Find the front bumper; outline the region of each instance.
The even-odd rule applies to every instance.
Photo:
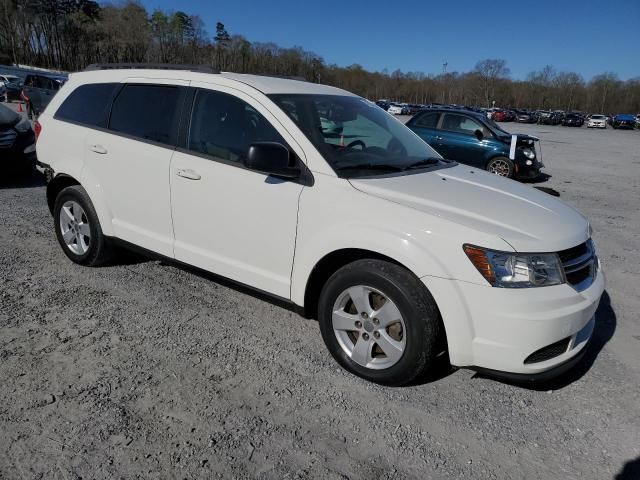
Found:
[[[440,309],[445,326],[449,348],[449,356],[453,365],[516,374],[520,377],[529,375],[538,376],[549,371],[562,372],[558,368],[582,352],[590,339],[595,323],[595,313],[605,286],[604,274],[599,267],[598,273],[590,287],[579,292],[567,284],[548,287],[521,289],[498,288],[466,282],[425,277],[423,281],[433,294]],[[533,353],[569,338],[565,350],[549,359],[530,363],[524,363]]]
[[[535,179],[540,175],[542,166],[539,162],[533,161],[533,165],[526,165],[525,162],[518,162],[515,164],[516,168],[515,177],[521,179]]]

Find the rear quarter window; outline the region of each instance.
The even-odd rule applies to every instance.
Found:
[[[113,94],[120,85],[116,83],[103,83],[101,84],[91,84],[83,85],[77,88],[66,98],[57,111],[54,118],[64,120],[89,126],[106,127]]]

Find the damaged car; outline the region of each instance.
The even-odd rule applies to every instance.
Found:
[[[35,143],[36,137],[29,121],[5,105],[0,104],[0,167],[27,170],[34,168],[35,164]]]
[[[533,179],[539,176],[544,165],[536,148],[538,138],[523,134],[513,135],[503,129],[484,115],[468,111],[441,109],[432,109],[418,114],[408,122],[407,126],[437,151],[444,158],[483,169],[501,176],[518,179]]]

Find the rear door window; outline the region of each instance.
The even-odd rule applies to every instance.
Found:
[[[180,87],[175,86],[126,84],[117,96],[112,107],[108,129],[145,140],[170,145],[175,145],[177,134],[178,115],[179,111]]]
[[[413,124],[414,126],[418,127],[435,129],[440,115],[440,113],[436,112],[429,113],[423,114],[417,118]]]
[[[106,127],[108,114],[111,106],[112,97],[115,92],[120,86],[120,84],[114,83],[104,83],[100,84],[85,84],[75,89],[65,100],[54,115],[56,119],[64,120],[89,126]]]

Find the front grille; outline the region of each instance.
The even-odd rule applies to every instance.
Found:
[[[17,132],[13,130],[8,130],[4,131],[0,131],[0,148],[10,148],[13,144],[17,136]]]
[[[597,266],[597,259],[592,241],[588,241],[575,247],[558,252],[564,271],[567,282],[571,285],[578,291],[582,291],[590,286],[595,278]]]
[[[566,352],[570,343],[571,337],[568,337],[564,339],[552,344],[542,348],[536,351],[527,357],[524,362],[525,364],[529,364],[541,362],[554,358]]]

